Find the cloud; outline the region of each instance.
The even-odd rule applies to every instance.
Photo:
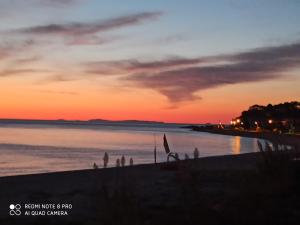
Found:
[[[165,69],[177,67],[187,66],[195,64],[204,63],[211,61],[212,59],[201,58],[192,58],[174,57],[170,57],[162,60],[150,61],[144,61],[133,59],[128,60],[110,61],[87,62],[86,65],[89,69],[85,72],[92,74],[103,75],[118,75],[144,71],[151,71],[151,72],[164,70]]]
[[[213,61],[218,60],[221,62],[214,65],[194,65],[190,67],[170,69],[157,72],[152,72],[134,73],[120,79],[138,87],[154,89],[164,95],[173,103],[198,99],[197,91],[214,88],[227,85],[251,82],[258,82],[267,80],[278,79],[282,77],[283,73],[300,66],[300,42],[297,43],[274,47],[259,48],[244,52],[233,54],[212,56],[214,57],[203,58],[206,60],[210,58]],[[151,67],[158,68],[161,66],[168,65],[163,62],[155,63],[155,65],[149,64]],[[201,58],[195,61],[201,62]]]
[[[73,5],[73,4],[78,2],[80,0],[38,0],[39,3],[44,5],[55,6],[66,6]]]
[[[76,95],[80,94],[78,92],[66,91],[60,91],[44,90],[40,90],[36,92],[47,94],[52,94],[67,95]]]
[[[99,37],[95,35],[90,35],[92,36],[84,36],[72,37],[65,40],[65,44],[70,46],[74,45],[78,46],[79,45],[100,45],[110,43],[116,40],[118,38],[113,37],[107,38]]]
[[[14,60],[14,63],[18,65],[21,64],[26,64],[34,62],[40,61],[42,57],[38,56],[31,56],[33,57],[18,58]]]
[[[40,8],[48,8],[65,9],[66,7],[70,7],[87,0],[25,0],[1,0],[0,3],[0,18],[3,19],[11,19],[11,17],[19,16],[25,13],[25,14],[30,13],[31,15],[33,10],[37,10]]]
[[[11,50],[10,52],[11,49],[6,46],[0,45],[0,59],[7,58],[10,54]]]
[[[66,82],[75,81],[81,79],[81,78],[77,76],[72,74],[73,75],[65,74],[55,73],[53,74],[48,76],[42,79],[37,81],[36,83],[39,84],[46,84],[54,82]]]
[[[3,35],[12,36],[10,35],[28,36],[32,38],[53,38],[62,38],[65,44],[70,45],[97,45],[107,43],[115,40],[115,37],[106,38],[102,37],[99,37],[99,34],[112,30],[121,28],[140,24],[146,21],[152,20],[157,18],[163,14],[160,12],[142,12],[139,13],[123,16],[113,18],[105,20],[84,23],[80,22],[60,23],[62,24],[55,23],[19,28],[13,30],[0,32]]]
[[[21,0],[2,0],[0,3],[1,8],[4,9],[8,10],[9,9],[19,9],[19,7],[23,7],[42,6],[52,6],[50,7],[57,6],[71,6],[83,0],[25,0],[27,1]]]
[[[4,70],[0,71],[0,77],[7,77],[27,74],[31,75],[29,74],[42,73],[47,73],[50,71],[46,70],[30,69],[7,69],[9,70]]]
[[[94,35],[98,33],[123,27],[139,24],[144,21],[154,19],[162,14],[159,12],[145,12],[124,16],[118,17],[102,21],[93,22],[89,23],[77,23],[55,24],[51,24],[38,26],[34,26],[25,28],[18,29],[13,32],[21,34],[38,35],[43,35],[50,36],[48,35],[59,36],[66,36],[68,37],[77,36]]]
[[[10,57],[15,56],[19,54],[24,51],[26,51],[30,48],[35,45],[35,42],[33,40],[15,41],[14,41],[10,40],[12,41],[0,42],[0,59],[2,59],[2,60]]]

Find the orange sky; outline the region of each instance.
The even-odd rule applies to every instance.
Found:
[[[203,98],[198,100],[189,102],[185,102],[175,106],[171,103],[162,95],[154,91],[146,89],[109,87],[101,88],[89,82],[75,81],[59,83],[40,84],[34,84],[24,82],[20,79],[5,79],[1,81],[1,91],[0,99],[1,103],[0,118],[51,119],[73,119],[86,120],[96,118],[114,120],[125,120],[129,119],[146,120],[186,123],[203,123],[210,122],[215,123],[220,120],[225,123],[253,104],[266,104],[271,103],[275,104],[280,102],[296,100],[300,97],[299,92],[296,87],[298,83],[286,81],[268,82],[257,84],[230,85],[210,90],[203,91],[198,94]]]
[[[226,123],[254,104],[277,104],[283,102],[300,100],[300,77],[299,4],[259,2],[260,7],[247,3],[239,3],[242,7],[233,7],[226,1],[220,1],[216,4],[209,1],[193,1],[189,4],[179,2],[170,4],[154,1],[145,2],[134,0],[132,5],[111,1],[50,1],[46,4],[33,0],[26,1],[0,1],[0,118],[41,119],[76,119],[81,120],[96,119],[119,120],[142,120],[187,123],[216,123],[221,122]],[[247,8],[247,13],[240,8]]]

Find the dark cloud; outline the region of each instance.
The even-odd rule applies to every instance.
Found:
[[[9,31],[4,31],[0,33],[3,35],[18,35],[25,36],[33,38],[39,38],[43,37],[50,38],[58,37],[63,39],[65,44],[70,45],[98,45],[107,43],[115,40],[115,37],[106,38],[98,35],[101,33],[116,29],[140,24],[143,22],[157,18],[163,13],[160,12],[144,12],[138,13],[99,21],[86,23],[76,22],[72,23],[56,24],[55,23],[21,28]]]
[[[134,72],[143,71],[162,71],[160,70],[176,67],[186,66],[190,65],[204,63],[209,62],[213,59],[199,58],[191,58],[175,57],[171,57],[166,59],[154,61],[142,61],[133,59],[129,60],[110,61],[106,61],[92,62],[87,63],[88,68],[87,73],[102,75],[115,75],[126,74]]]
[[[132,60],[127,62],[127,69],[135,71],[136,70],[152,70],[168,68],[176,66],[188,65],[200,63],[205,61],[206,60],[197,58],[193,59],[183,58],[176,57],[178,58],[171,58],[159,61],[146,62],[142,62],[137,60]]]
[[[137,73],[132,74],[122,79],[136,86],[150,88],[158,91],[167,97],[172,103],[177,102],[191,100],[198,98],[196,92],[206,89],[218,87],[226,85],[250,82],[256,82],[281,78],[284,72],[297,67],[300,66],[300,42],[297,43],[274,47],[260,48],[245,52],[235,54],[210,57],[213,60],[219,59],[221,62],[214,65],[204,66],[195,65],[190,67],[175,69],[170,69],[166,71]],[[161,62],[156,64],[158,68],[160,64],[165,65]],[[156,67],[152,63],[151,66]],[[201,59],[196,59],[200,61],[201,63]]]
[[[142,13],[134,14],[131,15],[114,18],[108,20],[95,22],[91,23],[77,23],[55,24],[51,24],[31,27],[19,29],[14,31],[14,32],[22,34],[39,35],[54,35],[67,36],[71,37],[74,36],[78,36],[93,35],[102,32],[127,26],[134,25],[138,24],[146,20],[155,19],[162,14],[159,12],[146,12]]]

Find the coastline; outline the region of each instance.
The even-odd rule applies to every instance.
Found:
[[[295,146],[299,148],[300,146],[300,135],[284,134],[278,134],[270,132],[265,132],[245,131],[229,129],[222,129],[210,128],[194,126],[188,126],[190,127],[185,127],[197,132],[203,132],[222,135],[237,136],[245,137],[262,139],[267,140],[273,142],[278,142],[281,144],[290,145]]]

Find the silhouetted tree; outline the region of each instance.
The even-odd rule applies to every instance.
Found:
[[[266,129],[272,130],[275,128],[286,131],[288,131],[291,126],[295,127],[295,130],[300,130],[300,102],[293,101],[295,102],[287,102],[275,105],[269,104],[266,106],[259,105],[255,105],[251,106],[248,110],[242,112],[240,117],[238,117],[243,123],[243,127],[246,129],[255,129],[256,127],[255,122],[257,122],[261,128]],[[270,119],[272,122],[270,123]]]

